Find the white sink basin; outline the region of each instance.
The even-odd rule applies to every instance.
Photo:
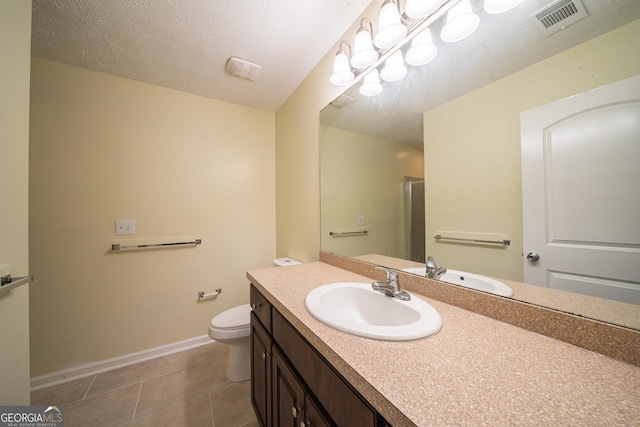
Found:
[[[508,297],[513,296],[513,290],[505,284],[499,281],[483,276],[462,271],[448,269],[446,273],[441,276],[439,280],[452,284],[491,293],[497,295]],[[403,271],[424,276],[426,275],[426,267],[416,267],[414,268],[408,268],[401,270]]]
[[[305,307],[318,320],[339,330],[356,335],[380,340],[399,341],[418,339],[436,333],[441,329],[442,323],[441,317],[432,306],[415,296],[408,301],[403,301],[385,295],[372,289],[371,284],[347,282],[339,282],[318,287],[309,293],[305,300]]]

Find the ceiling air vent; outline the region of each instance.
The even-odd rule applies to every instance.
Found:
[[[354,99],[354,98],[348,95],[344,94],[343,94],[334,100],[334,101],[330,102],[330,106],[331,105],[338,108],[342,108],[346,106],[351,103]]]
[[[535,13],[531,15],[538,27],[544,35],[548,36],[567,27],[567,26],[576,22],[588,16],[586,9],[580,0],[556,0]]]

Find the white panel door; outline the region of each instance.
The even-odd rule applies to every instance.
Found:
[[[524,276],[527,283],[628,302],[640,304],[640,75],[521,113],[521,137],[522,159]]]

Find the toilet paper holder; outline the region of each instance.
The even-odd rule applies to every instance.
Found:
[[[214,298],[218,296],[218,295],[222,293],[222,289],[220,288],[218,288],[212,293],[207,294],[203,291],[198,292],[198,300],[210,298]]]

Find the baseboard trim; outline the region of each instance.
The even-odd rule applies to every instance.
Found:
[[[138,352],[100,361],[88,363],[31,378],[30,383],[31,391],[35,391],[41,389],[105,372],[111,370],[127,366],[178,352],[183,351],[201,346],[214,342],[208,335],[203,335],[197,337],[145,350]]]

